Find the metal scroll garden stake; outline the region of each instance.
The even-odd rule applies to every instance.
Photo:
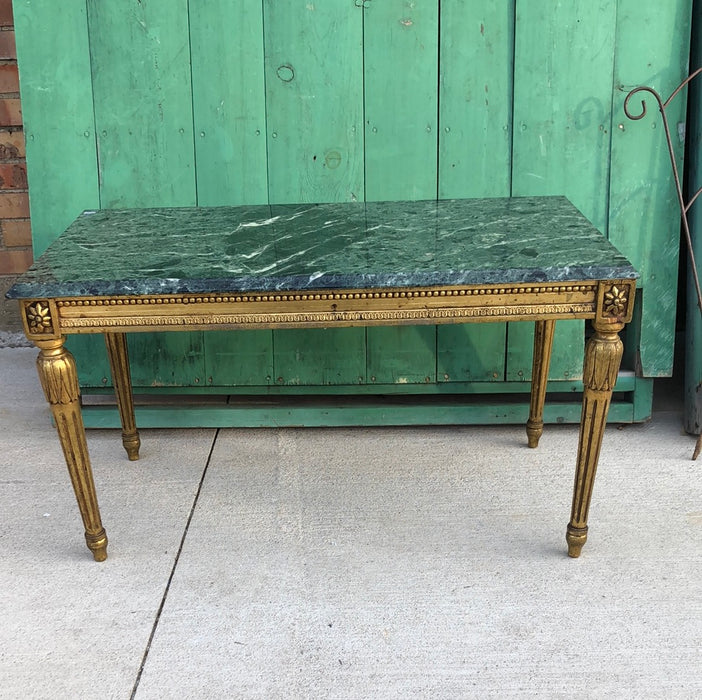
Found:
[[[702,293],[693,248],[688,216],[689,211],[695,201],[702,192],[702,186],[695,192],[686,203],[685,201],[672,142],[666,111],[671,102],[690,81],[702,72],[702,66],[692,73],[678,85],[668,98],[664,101],[656,90],[647,86],[640,86],[630,91],[624,102],[624,111],[627,117],[632,120],[640,120],[647,114],[646,101],[641,99],[641,113],[632,113],[629,104],[633,96],[640,93],[649,93],[657,102],[663,123],[668,151],[680,209],[684,236],[696,293],[698,309],[702,315]],[[702,433],[697,439],[692,459],[696,460],[702,450]]]

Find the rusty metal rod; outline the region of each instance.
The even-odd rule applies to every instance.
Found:
[[[629,102],[634,95],[643,92],[649,93],[657,102],[662,119],[669,156],[681,214],[682,225],[696,293],[698,309],[702,315],[702,294],[689,225],[688,214],[690,208],[702,192],[702,187],[696,191],[686,204],[685,201],[672,142],[666,111],[671,101],[698,75],[702,72],[702,66],[692,73],[680,83],[665,101],[655,89],[647,86],[640,86],[630,91],[624,102],[624,111],[627,117],[632,120],[640,120],[647,114],[646,101],[641,99],[641,113],[635,114],[629,109]],[[697,439],[692,458],[695,461],[702,451],[702,433]]]

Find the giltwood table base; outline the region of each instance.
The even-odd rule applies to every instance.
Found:
[[[543,430],[543,412],[555,321],[559,318],[591,318],[595,332],[586,344],[584,367],[584,394],[571,515],[566,534],[569,556],[578,557],[587,538],[587,518],[607,415],[622,355],[622,344],[618,334],[631,317],[635,280],[606,280],[548,286],[521,285],[415,289],[392,292],[385,290],[331,291],[277,295],[173,295],[145,298],[51,299],[22,301],[26,335],[39,347],[38,370],[45,396],[51,408],[85,529],[86,542],[97,562],[107,558],[107,537],[101,520],[81,413],[79,386],[74,359],[64,346],[65,332],[102,332],[105,336],[122,426],[122,438],[129,460],[138,460],[140,441],[135,421],[125,331],[182,330],[217,328],[290,328],[353,325],[390,325],[476,321],[535,320],[533,368],[530,411],[526,429],[529,447],[536,448]]]

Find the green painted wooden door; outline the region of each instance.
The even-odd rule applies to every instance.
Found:
[[[624,93],[639,83],[672,88],[687,71],[691,0],[590,0],[486,3],[481,0],[369,0],[229,2],[225,0],[30,0],[14,0],[35,245],[38,253],[84,208],[169,205],[200,205],[566,194],[608,236],[628,254],[643,273],[640,345],[633,355],[643,376],[658,376],[671,371],[677,260],[676,214],[655,117],[634,129],[621,112]],[[484,382],[507,391],[530,377],[531,329],[526,323],[480,326],[192,333],[130,337],[134,385],[223,392],[336,390],[345,392],[444,391]],[[569,383],[582,374],[583,323],[560,323],[551,376]],[[99,337],[73,342],[85,386],[104,386],[109,375]]]

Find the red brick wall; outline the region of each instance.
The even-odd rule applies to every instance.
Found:
[[[11,0],[0,0],[0,275],[11,275],[24,272],[32,261],[31,236],[25,157],[25,149],[19,89]]]

